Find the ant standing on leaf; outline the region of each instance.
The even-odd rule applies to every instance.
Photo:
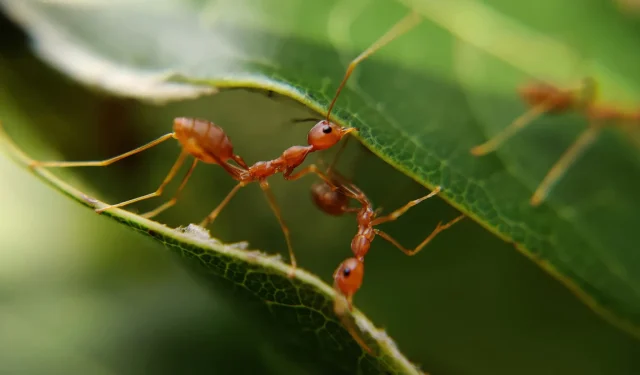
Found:
[[[506,128],[486,142],[471,149],[471,153],[476,156],[485,155],[497,149],[502,143],[545,113],[563,113],[571,111],[576,111],[584,114],[589,123],[587,129],[581,133],[576,141],[565,151],[561,157],[551,168],[535,191],[530,201],[531,205],[537,206],[544,201],[552,188],[586,149],[594,143],[603,128],[607,126],[616,126],[629,132],[640,131],[640,108],[636,111],[625,111],[612,105],[595,103],[596,84],[593,79],[588,78],[583,80],[583,84],[578,89],[563,89],[549,84],[533,82],[523,85],[519,90],[519,95],[530,108],[527,112],[517,118]]]
[[[293,146],[284,151],[278,158],[268,161],[260,161],[249,167],[240,156],[234,153],[232,144],[222,128],[209,121],[197,118],[174,118],[173,131],[145,145],[115,157],[101,161],[87,161],[73,162],[55,161],[51,162],[33,161],[29,167],[73,167],[106,166],[157,145],[169,139],[176,139],[182,147],[181,153],[162,183],[154,192],[119,203],[96,209],[98,213],[114,208],[118,208],[147,199],[160,196],[166,186],[175,176],[187,157],[191,155],[195,158],[173,197],[168,201],[155,209],[141,216],[151,218],[174,205],[198,162],[220,165],[230,176],[239,182],[222,201],[199,225],[205,227],[211,224],[238,190],[252,182],[259,182],[283,230],[288,247],[293,269],[291,275],[295,272],[296,264],[288,229],[281,216],[280,211],[266,178],[281,172],[286,180],[296,180],[309,173],[314,173],[323,179],[327,179],[313,164],[293,174],[296,167],[303,163],[309,153],[329,148],[336,144],[355,128],[343,128],[324,120],[317,123],[308,133],[308,146]],[[231,164],[230,160],[234,161],[237,165]]]

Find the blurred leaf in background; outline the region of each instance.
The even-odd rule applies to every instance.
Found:
[[[493,234],[468,219],[414,258],[408,258],[384,242],[377,242],[368,258],[366,283],[356,300],[357,306],[394,338],[408,358],[433,374],[633,373],[639,367],[640,348],[634,338],[603,321],[559,283],[494,235],[506,236],[553,265],[620,320],[633,321],[639,316],[635,248],[638,217],[633,192],[638,183],[629,149],[620,148],[620,139],[606,139],[607,160],[583,160],[546,208],[536,213],[527,206],[527,196],[582,124],[578,118],[545,119],[534,134],[508,145],[492,160],[472,161],[467,149],[504,126],[523,109],[507,86],[525,78],[518,67],[507,70],[500,60],[475,50],[492,72],[499,68],[504,82],[485,90],[466,86],[469,70],[453,57],[458,41],[436,24],[425,22],[417,33],[408,34],[362,66],[338,106],[337,116],[361,128],[362,142],[423,184],[447,183],[449,202],[474,214]],[[7,315],[6,369],[38,373],[55,364],[67,372],[141,373],[226,369],[230,372],[303,371],[291,364],[315,354],[267,349],[273,336],[242,320],[219,288],[205,288],[191,279],[156,245],[56,194],[4,160],[1,243],[5,296],[1,308]],[[291,1],[273,2],[177,2],[116,4],[105,8],[88,3],[66,13],[63,5],[50,5],[30,27],[53,38],[37,46],[40,55],[78,79],[121,95],[110,80],[114,71],[84,63],[72,68],[64,58],[67,52],[42,25],[43,19],[65,29],[72,46],[81,46],[116,66],[136,73],[171,71],[222,85],[282,88],[282,82],[297,85],[290,95],[309,94],[314,108],[327,105],[348,61],[406,12],[406,8],[389,1],[326,3]],[[223,126],[246,161],[263,160],[304,139],[308,127],[289,123],[307,112],[298,106],[248,91],[226,91],[214,96],[157,107],[109,97],[67,81],[23,51],[19,36],[2,33],[11,43],[2,53],[2,119],[20,144],[36,159],[94,160],[123,152],[167,132],[174,116],[206,117]],[[354,221],[325,217],[310,204],[307,182],[286,183],[274,178],[273,187],[291,226],[299,263],[328,282],[334,267],[348,255]],[[177,155],[177,147],[166,145],[107,168],[55,172],[94,197],[116,202],[153,191]],[[227,241],[249,240],[252,247],[272,252],[285,248],[280,229],[257,187],[241,192],[212,227],[212,235]],[[424,188],[354,144],[341,164],[380,207],[391,209],[425,193]],[[234,184],[220,169],[203,167],[195,174],[180,203],[157,219],[172,227],[200,221]],[[531,27],[541,28],[547,20],[566,20],[579,8],[584,32],[600,33],[589,21],[597,19],[610,26],[622,17],[603,1],[559,9],[517,3],[487,2]],[[408,246],[419,241],[439,221],[457,213],[444,202],[430,201],[411,210],[401,221],[389,225],[389,232]],[[637,58],[635,24],[625,20],[615,32],[628,36],[616,39],[617,59],[607,52],[604,35],[594,53],[623,78],[631,96],[637,92],[637,76],[629,68]],[[172,85],[143,86],[133,97],[162,93],[176,94]],[[603,192],[594,175],[616,190],[587,207],[579,205]],[[602,264],[602,258],[615,257],[626,276]],[[215,16],[225,21],[211,33],[191,33],[214,23]],[[158,203],[146,202],[129,209],[144,211]],[[302,361],[306,371],[322,373],[320,369]],[[15,361],[20,355],[37,357],[35,361]],[[53,341],[29,339],[41,333]],[[497,198],[487,207],[486,194]],[[433,2],[414,2],[415,9]],[[8,346],[19,338],[24,346]],[[60,362],[60,354],[75,360]]]

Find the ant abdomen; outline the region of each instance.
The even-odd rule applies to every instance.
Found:
[[[214,164],[218,164],[217,159],[223,162],[234,159],[233,146],[230,140],[222,128],[209,121],[203,119],[179,117],[175,118],[173,128],[176,138],[187,152],[206,163]]]
[[[324,212],[330,215],[337,216],[341,216],[347,211],[350,198],[338,190],[333,190],[325,181],[312,185],[311,192],[312,198],[315,205]]]
[[[362,285],[364,270],[364,264],[355,258],[347,258],[338,268],[334,274],[334,281],[335,285],[338,289],[345,297],[349,298],[355,294]]]

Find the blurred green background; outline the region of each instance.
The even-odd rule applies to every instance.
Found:
[[[164,247],[80,206],[41,183],[3,156],[0,168],[0,373],[43,373],[168,374],[180,371],[191,373],[322,373],[280,353],[271,344],[276,338],[257,329],[252,322],[240,319],[224,294],[200,283]],[[431,374],[635,374],[640,370],[640,346],[637,341],[603,321],[562,286],[508,245],[467,219],[439,237],[429,248],[411,259],[379,239],[368,257],[365,283],[354,302],[377,325],[386,329],[406,356]],[[246,161],[264,160],[305,139],[308,125],[290,124],[292,118],[309,117],[309,111],[285,99],[243,90],[229,91],[210,97],[158,107],[109,97],[73,83],[32,56],[22,33],[5,18],[0,19],[0,119],[17,143],[36,159],[92,160],[119,154],[169,131],[172,118],[179,116],[206,117],[223,126]],[[290,227],[299,264],[329,282],[334,268],[350,254],[349,243],[356,227],[352,219],[328,217],[315,210],[308,196],[312,178],[288,183],[274,177],[272,185]],[[153,191],[179,154],[176,144],[168,143],[106,168],[54,171],[93,196],[114,203]],[[227,242],[248,240],[252,246],[273,253],[285,248],[282,233],[258,186],[252,186],[239,193],[210,229],[213,236]],[[339,168],[357,182],[377,205],[390,210],[426,193],[425,189],[362,149],[353,141]],[[235,183],[217,167],[199,165],[179,204],[156,219],[172,227],[200,221],[225,195]],[[451,219],[458,213],[438,198],[421,204],[384,229],[409,247],[418,243],[438,221]],[[142,213],[162,202],[161,198],[129,207]]]

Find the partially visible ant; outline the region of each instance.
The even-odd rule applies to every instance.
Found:
[[[624,130],[640,130],[640,108],[636,111],[626,111],[609,104],[600,104],[595,102],[596,85],[594,79],[586,78],[578,89],[562,89],[550,84],[537,82],[525,84],[518,89],[519,95],[530,108],[527,112],[517,118],[507,127],[486,142],[471,149],[471,153],[476,156],[484,155],[494,151],[505,141],[532,122],[538,117],[547,113],[562,113],[574,111],[584,114],[589,122],[587,129],[581,133],[576,141],[565,151],[561,157],[551,168],[535,191],[530,200],[531,206],[537,206],[545,200],[551,189],[585,150],[595,141],[604,127],[609,126],[618,126]]]
[[[312,195],[314,202],[319,209],[328,214],[336,216],[347,214],[356,214],[358,230],[351,243],[351,248],[354,255],[342,262],[333,274],[334,282],[334,288],[345,298],[346,308],[342,299],[335,299],[334,310],[352,336],[366,350],[371,353],[371,349],[366,345],[356,329],[345,316],[346,309],[353,311],[353,296],[362,286],[364,271],[364,260],[376,235],[380,236],[409,256],[413,256],[419,252],[441,232],[447,229],[465,217],[465,215],[461,215],[446,223],[440,222],[432,232],[417,246],[413,249],[407,249],[388,234],[374,227],[386,222],[393,221],[397,219],[412,207],[427,199],[436,195],[441,191],[441,187],[437,187],[430,193],[420,198],[411,201],[387,215],[378,217],[379,211],[373,209],[373,205],[365,194],[354,184],[350,182],[336,170],[329,170],[324,174],[330,178],[331,182],[323,182],[315,184],[312,189]],[[359,203],[359,207],[352,207],[349,203],[353,200]]]

